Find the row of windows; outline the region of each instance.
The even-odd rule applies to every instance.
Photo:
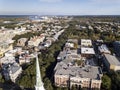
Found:
[[[59,85],[65,84],[63,85],[67,84],[68,79],[66,78],[56,78],[56,82],[55,83]],[[77,82],[82,83],[82,86],[85,87],[90,87],[90,81],[82,81],[84,82],[77,80],[78,81],[72,80],[73,82]],[[94,88],[99,88],[99,85],[101,84],[97,83],[91,83],[91,87]]]
[[[69,79],[66,78],[56,78],[56,83],[61,84],[67,84],[67,80]]]
[[[91,87],[94,88],[99,87],[99,83],[93,83]]]

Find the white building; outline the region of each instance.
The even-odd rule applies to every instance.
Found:
[[[83,48],[85,47],[81,48],[81,54],[95,54],[95,52],[93,48]]]
[[[74,47],[74,43],[67,42],[65,45],[65,47],[75,48]]]
[[[35,36],[28,41],[28,45],[31,46],[37,46],[42,42],[44,42],[42,41],[46,38],[45,37],[44,35],[39,35],[41,36]]]
[[[109,50],[105,44],[103,44],[97,48],[99,49],[99,50],[101,54],[111,54],[110,50]]]
[[[95,52],[93,48],[91,48],[85,47],[87,48],[83,47],[81,49],[81,56],[84,57],[89,57],[95,54]]]
[[[13,50],[13,46],[12,43],[14,42],[8,41],[4,41],[0,42],[0,57],[3,57],[3,54],[8,51],[11,50]]]
[[[92,44],[92,41],[89,39],[81,39],[81,46],[90,46],[91,48]]]
[[[0,59],[0,64],[4,64],[13,63],[17,62],[15,61],[15,57],[11,56],[7,56],[9,57],[4,57]]]
[[[5,57],[13,57],[17,54],[21,54],[22,50],[22,48],[18,47],[15,48],[15,49],[7,51],[6,53],[5,51]]]

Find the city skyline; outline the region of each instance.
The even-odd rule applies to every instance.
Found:
[[[24,15],[29,14],[33,15],[37,14],[42,15],[120,15],[120,0],[0,0],[0,15]]]

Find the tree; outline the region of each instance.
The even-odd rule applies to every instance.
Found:
[[[71,90],[77,90],[76,86],[74,85],[72,85]]]
[[[45,85],[44,85],[46,90],[53,90],[53,88],[51,82],[48,78],[45,78],[44,81]]]
[[[102,89],[109,90],[111,89],[111,80],[109,76],[105,75],[103,75],[102,80]]]
[[[117,72],[111,71],[109,75],[111,79],[112,83],[112,90],[114,89],[115,90],[119,90],[120,88],[120,72]]]

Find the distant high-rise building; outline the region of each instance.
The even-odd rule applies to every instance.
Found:
[[[36,53],[36,81],[35,90],[45,90],[43,84],[41,77],[40,69],[38,59],[38,55]]]

